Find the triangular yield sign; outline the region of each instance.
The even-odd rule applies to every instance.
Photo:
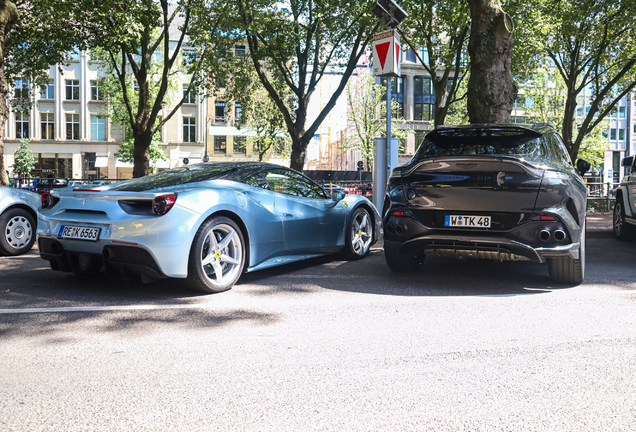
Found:
[[[387,42],[379,44],[376,45],[376,49],[378,54],[378,58],[380,62],[381,68],[384,69],[384,67],[386,60],[388,52],[390,46],[390,42]]]

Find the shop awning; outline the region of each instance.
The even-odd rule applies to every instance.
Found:
[[[157,168],[170,168],[170,160],[157,160],[155,166]]]
[[[134,165],[130,163],[124,162],[120,159],[118,158],[116,163],[116,167],[119,168],[134,168]]]
[[[95,165],[93,165],[97,168],[107,168],[108,166],[108,157],[97,156],[95,161]]]

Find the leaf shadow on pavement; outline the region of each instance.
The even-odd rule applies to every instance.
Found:
[[[0,313],[0,340],[15,335],[42,337],[50,341],[73,340],[83,336],[68,333],[75,323],[85,322],[102,332],[149,332],[181,326],[192,329],[215,329],[230,325],[248,322],[250,326],[266,326],[276,322],[281,318],[276,314],[250,310],[241,306],[223,305],[216,307],[215,296],[208,296],[190,289],[182,280],[166,279],[147,284],[139,282],[108,278],[104,272],[88,277],[80,277],[70,273],[56,272],[50,269],[48,263],[39,258],[34,250],[23,256],[15,257],[0,257],[0,310],[10,310],[38,308],[76,308],[72,311],[39,313]]]

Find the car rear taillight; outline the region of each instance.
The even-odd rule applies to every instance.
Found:
[[[158,196],[153,199],[153,212],[157,215],[161,216],[167,213],[173,206],[177,199],[177,195],[173,193],[169,194],[166,194]]]
[[[41,200],[42,208],[44,209],[51,208],[57,204],[58,201],[59,203],[59,198],[52,195],[51,195],[50,191],[45,191],[41,196]]]

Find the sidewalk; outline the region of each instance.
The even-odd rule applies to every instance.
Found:
[[[593,213],[588,212],[586,219],[586,232],[594,232],[598,233],[603,232],[611,233],[613,231],[612,220],[613,215],[611,212]]]

